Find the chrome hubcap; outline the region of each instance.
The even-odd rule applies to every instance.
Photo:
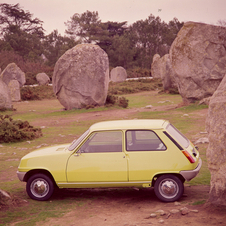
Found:
[[[167,179],[166,179],[162,181],[159,186],[160,186],[160,189],[159,190],[162,196],[166,198],[174,198],[178,193],[179,188],[178,187],[177,183],[175,183],[175,181]]]
[[[48,183],[43,179],[39,178],[38,178],[31,183],[31,188],[30,186],[32,194],[37,197],[42,197],[46,195],[47,193],[48,195],[49,189]]]

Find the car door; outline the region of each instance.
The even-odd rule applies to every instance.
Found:
[[[163,165],[162,162],[167,161],[166,156],[167,149],[165,144],[161,140],[154,131],[148,130],[131,130],[126,132],[126,153],[128,161],[129,181],[148,181],[152,180],[153,175],[157,172],[161,172],[165,170],[164,167],[168,167]]]
[[[102,132],[95,132],[91,134],[85,142],[79,149],[77,152],[70,156],[67,167],[67,179],[69,183],[73,183],[82,182],[86,183],[93,182],[121,182],[128,181],[127,166],[127,162],[125,154],[122,148],[122,137],[123,135],[121,131],[104,131]]]

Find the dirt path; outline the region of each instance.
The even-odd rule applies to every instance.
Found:
[[[39,222],[38,225],[42,224],[44,226],[65,225],[96,226],[129,226],[152,225],[166,225],[181,226],[186,225],[199,226],[226,225],[226,214],[225,210],[214,209],[206,206],[204,204],[198,205],[193,205],[201,203],[208,198],[209,186],[186,186],[184,195],[180,201],[175,203],[161,203],[155,196],[152,188],[138,190],[132,189],[85,189],[59,190],[54,196],[52,200],[54,203],[54,199],[68,199],[72,201],[78,196],[83,205],[66,213],[63,217],[49,219],[44,222]],[[160,210],[163,210],[166,214],[162,216],[157,212],[157,216],[152,218],[151,214],[155,213]],[[185,207],[188,209],[188,213],[184,215],[181,214],[180,210]],[[179,213],[172,213],[173,210],[179,210]]]

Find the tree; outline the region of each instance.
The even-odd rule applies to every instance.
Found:
[[[0,18],[0,26],[2,39],[5,43],[8,49],[12,49],[17,53],[25,58],[29,58],[31,60],[35,60],[39,58],[42,53],[42,47],[41,40],[44,36],[44,30],[42,27],[42,21],[36,18],[32,19],[33,15],[29,12],[26,12],[22,9],[21,9],[19,4],[13,5],[4,3],[0,5],[0,9],[1,13]]]
[[[57,30],[54,30],[52,33],[45,37],[45,39],[43,43],[44,47],[44,54],[48,60],[48,65],[53,66],[54,66],[56,62],[59,58],[61,56],[69,49],[73,47],[78,43],[76,42],[72,39],[68,37],[64,37],[59,34]]]
[[[1,10],[0,20],[1,34],[3,35],[8,32],[18,28],[23,31],[30,34],[34,34],[34,33],[40,37],[44,37],[44,30],[42,26],[43,21],[39,20],[38,18],[32,19],[33,15],[29,12],[28,11],[26,12],[22,9],[21,9],[19,4],[14,5],[3,3],[4,4],[0,4],[0,12]]]
[[[226,27],[226,21],[222,20],[218,20],[217,25],[221,26],[222,27]]]
[[[109,54],[110,65],[114,67],[119,66],[121,66],[127,69],[130,67],[135,55],[135,50],[131,44],[132,44],[131,41],[127,35],[127,34],[120,36],[118,35],[114,36],[114,37],[111,48],[109,51],[108,56]]]
[[[98,35],[103,32],[101,25],[101,22],[98,15],[98,12],[91,12],[87,10],[85,13],[81,14],[81,15],[76,13],[71,17],[71,21],[67,21],[65,24],[68,28],[67,27],[66,34],[67,34],[76,41],[79,41],[83,43],[96,43],[98,39],[96,38],[100,36]]]

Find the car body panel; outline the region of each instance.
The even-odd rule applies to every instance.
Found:
[[[124,152],[116,152],[111,153],[105,152],[107,153],[82,153],[77,155],[73,155],[69,158],[67,168],[67,179],[69,183],[74,182],[105,182],[128,181],[127,167],[127,163]]]

